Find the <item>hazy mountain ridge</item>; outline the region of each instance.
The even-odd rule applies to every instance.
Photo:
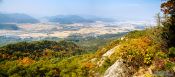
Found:
[[[95,17],[89,16],[90,17],[75,15],[56,15],[58,16],[46,17],[45,18],[49,20],[47,21],[54,22],[62,24],[66,24],[81,23],[93,23],[97,21],[110,22],[115,21],[113,19],[107,18],[103,18],[97,17],[93,16]]]
[[[0,13],[0,23],[39,23],[39,20],[36,19],[26,14],[21,14],[17,13],[11,14]]]
[[[0,30],[19,30],[20,29],[17,25],[13,24],[0,24]]]

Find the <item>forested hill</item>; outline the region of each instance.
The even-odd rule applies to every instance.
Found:
[[[56,57],[65,56],[72,56],[76,54],[80,54],[82,53],[82,49],[78,46],[72,42],[60,41],[61,42],[49,41],[35,41],[33,42],[21,42],[14,44],[9,44],[0,48],[0,52],[1,62],[2,60],[11,59],[17,59],[25,57],[29,57],[33,59],[37,59],[44,56],[48,55],[48,53],[53,56],[58,56]]]

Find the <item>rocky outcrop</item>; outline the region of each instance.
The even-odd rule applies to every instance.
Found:
[[[123,59],[120,59],[116,61],[112,66],[107,69],[104,75],[104,77],[132,77],[132,73],[133,73],[131,68],[127,66],[127,65]]]
[[[121,46],[119,45],[117,46],[116,46],[108,51],[104,54],[103,53],[102,58],[109,57],[117,50],[119,50],[117,49]]]
[[[105,53],[102,55],[102,57],[98,63],[97,63],[99,67],[103,65],[104,61],[108,58],[115,52],[117,51],[120,46],[119,44],[118,46],[116,46],[113,48],[109,50]]]

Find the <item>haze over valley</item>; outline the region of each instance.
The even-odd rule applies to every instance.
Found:
[[[0,27],[0,34],[1,36],[10,37],[29,38],[41,38],[52,37],[65,38],[72,35],[77,35],[77,34],[85,36],[95,36],[107,34],[114,34],[136,30],[141,30],[146,28],[155,23],[148,21],[136,21],[118,20],[110,18],[91,17],[86,17],[75,15],[61,15],[49,17],[45,17],[38,19],[35,18],[25,14],[1,14],[0,18],[1,22]]]

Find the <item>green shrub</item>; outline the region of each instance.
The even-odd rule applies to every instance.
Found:
[[[170,49],[169,47],[169,51],[168,56],[171,57],[175,57],[175,47],[171,47]]]
[[[167,62],[165,65],[165,68],[168,69],[172,69],[175,65],[175,63],[171,62]]]

